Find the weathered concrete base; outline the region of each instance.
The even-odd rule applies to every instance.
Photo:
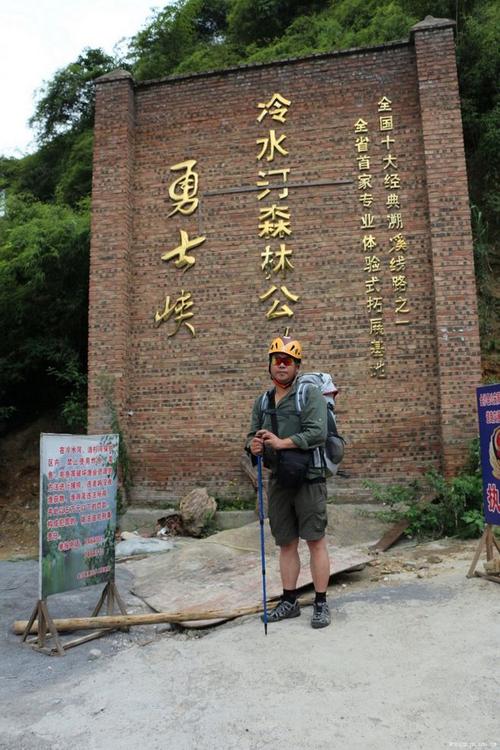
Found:
[[[171,509],[151,508],[129,508],[120,520],[120,529],[123,531],[140,531],[153,533],[155,529],[158,519],[178,512],[178,510]],[[256,513],[251,510],[236,510],[234,511],[217,511],[215,514],[215,529],[222,530],[237,528],[253,522],[258,518]]]
[[[362,544],[381,536],[387,528],[387,524],[377,518],[376,514],[380,507],[377,503],[371,503],[363,497],[355,498],[354,491],[352,496],[346,497],[342,495],[329,495],[328,514],[328,532],[336,536],[336,543],[341,545]],[[119,526],[122,531],[137,531],[153,534],[158,519],[173,514],[178,513],[178,509],[147,508],[130,508],[120,520]],[[240,528],[259,519],[256,512],[252,510],[234,510],[215,512],[214,526],[217,531]]]

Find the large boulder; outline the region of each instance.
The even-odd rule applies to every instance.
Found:
[[[179,508],[185,533],[192,536],[198,537],[202,535],[203,531],[207,524],[213,517],[216,511],[217,507],[215,499],[209,496],[206,488],[196,488],[180,500]]]

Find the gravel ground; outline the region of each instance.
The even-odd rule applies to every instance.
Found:
[[[109,635],[70,650],[65,657],[49,657],[34,651],[9,630],[14,619],[28,618],[37,598],[37,564],[34,560],[0,561],[0,749],[100,750],[173,747],[177,750],[256,750],[279,747],[304,750],[328,748],[386,750],[458,748],[500,748],[498,624],[500,605],[498,584],[465,577],[477,542],[461,544],[445,541],[422,546],[403,544],[376,559],[361,572],[340,575],[330,587],[333,626],[316,632],[310,628],[310,607],[303,608],[302,617],[270,626],[267,638],[258,616],[250,616],[210,629],[189,631],[162,626],[145,626]],[[95,587],[49,598],[49,609],[54,617],[90,613],[101,590]],[[132,578],[126,563],[117,567],[117,584],[130,612],[146,612],[146,606],[127,591]]]

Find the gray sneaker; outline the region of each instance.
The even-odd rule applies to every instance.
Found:
[[[276,622],[284,619],[297,617],[301,614],[299,605],[297,599],[293,604],[285,600],[280,600],[276,606],[267,615],[268,622]],[[264,620],[264,615],[261,615],[261,619]]]
[[[313,608],[313,613],[311,621],[311,626],[316,629],[322,628],[330,625],[331,621],[331,616],[328,604],[325,600],[325,602],[314,603]]]

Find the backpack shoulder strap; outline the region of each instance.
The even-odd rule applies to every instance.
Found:
[[[295,394],[295,400],[296,410],[299,415],[303,408],[306,398],[307,391],[310,383],[304,382],[300,382],[300,379]]]
[[[265,413],[269,413],[272,417],[272,413],[275,409],[274,388],[272,388],[262,394],[259,404],[261,420],[263,419]]]
[[[264,414],[268,407],[269,401],[269,392],[267,391],[262,394],[260,401],[260,408],[261,416]]]
[[[341,437],[338,432],[333,404],[327,402],[327,411],[328,417],[327,421],[328,429],[328,433],[336,437]]]

